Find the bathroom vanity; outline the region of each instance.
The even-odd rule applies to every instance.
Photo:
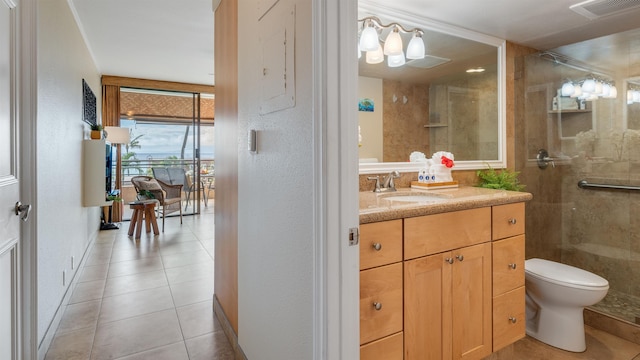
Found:
[[[524,245],[524,202],[531,199],[531,194],[469,187],[431,191],[401,190],[393,193],[381,194],[370,192],[360,192],[360,330],[361,360],[384,359],[420,360],[425,359],[481,359],[523,337],[525,333]]]

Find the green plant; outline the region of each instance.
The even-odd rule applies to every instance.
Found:
[[[102,125],[100,124],[91,124],[90,129],[93,131],[102,131],[103,129]]]
[[[154,194],[151,192],[147,190],[141,190],[137,193],[141,196],[140,197],[148,199],[154,199],[156,198]]]
[[[120,196],[116,195],[107,195],[107,199],[108,201],[121,202],[122,200],[122,198]]]
[[[514,191],[522,191],[525,187],[525,185],[519,183],[518,177],[519,173],[508,169],[502,169],[501,171],[497,171],[489,166],[489,168],[485,170],[478,170],[477,175],[481,182],[476,186],[480,187],[494,189],[500,189]]]

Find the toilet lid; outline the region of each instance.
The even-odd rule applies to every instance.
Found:
[[[531,275],[538,277],[543,278],[555,283],[560,282],[565,284],[592,287],[607,287],[609,282],[605,279],[595,274],[575,267],[560,263],[541,259],[534,258],[525,261],[525,272]]]

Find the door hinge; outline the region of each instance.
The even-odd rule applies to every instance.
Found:
[[[355,227],[357,228],[350,228],[349,231],[349,246],[354,246],[359,244],[359,228]]]

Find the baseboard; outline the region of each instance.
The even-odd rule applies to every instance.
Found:
[[[38,360],[44,360],[47,352],[52,342],[62,317],[64,314],[64,310],[68,304],[79,278],[80,269],[83,269],[87,258],[87,256],[94,245],[99,232],[96,232],[94,237],[86,248],[82,256],[81,260],[76,267],[76,271],[74,272],[70,283],[56,311],[54,316],[47,329],[42,339],[38,345],[37,356]]]
[[[216,297],[214,293],[213,302],[213,308],[214,314],[218,320],[221,325],[224,332],[232,347],[234,351],[235,356],[235,360],[247,360],[246,356],[239,345],[237,335],[233,329],[233,328]]]
[[[584,320],[585,324],[597,329],[601,330],[636,344],[640,344],[640,326],[631,322],[616,318],[595,309],[590,308],[586,308],[584,312]]]

